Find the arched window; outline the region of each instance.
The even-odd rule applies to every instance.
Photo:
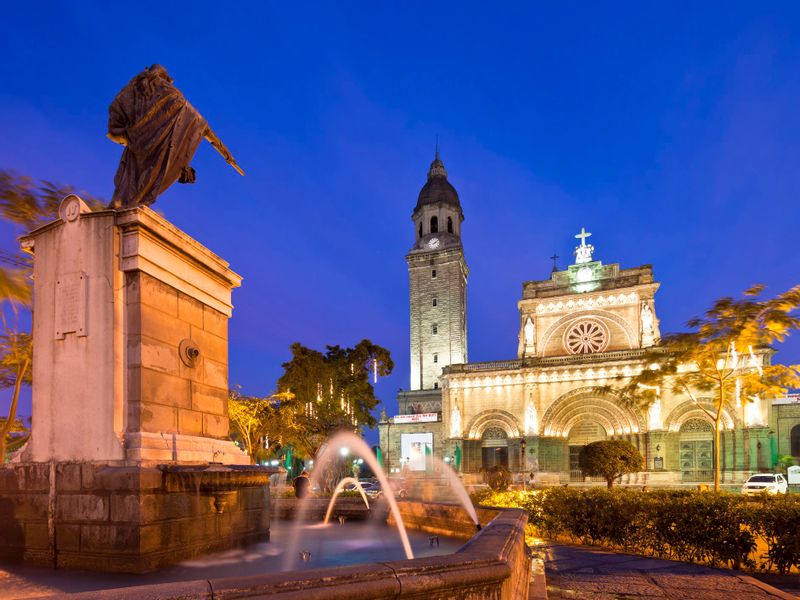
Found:
[[[452,234],[453,232],[453,222],[451,217],[448,217],[447,220],[447,232]]]
[[[421,220],[419,223],[419,228],[418,232],[420,239],[423,235],[423,224]]]
[[[438,220],[437,216],[432,216],[430,222],[430,233],[437,233],[438,231]]]
[[[790,438],[791,440],[791,452],[792,456],[796,457],[800,457],[800,425],[795,425],[791,430]]]

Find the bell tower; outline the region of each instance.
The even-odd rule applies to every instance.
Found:
[[[410,391],[438,389],[442,369],[448,365],[467,362],[466,291],[468,272],[461,240],[461,226],[464,218],[457,192],[449,181],[437,148],[435,158],[431,164],[425,185],[421,189],[412,217],[414,228],[415,243],[406,257],[409,271],[410,292]]]

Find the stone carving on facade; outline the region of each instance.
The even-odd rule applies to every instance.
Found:
[[[609,340],[609,334],[608,330],[602,323],[597,320],[591,319],[581,319],[566,330],[563,339],[563,347],[571,354],[585,354],[601,352],[608,346]]]
[[[593,234],[585,231],[585,228],[582,228],[581,233],[576,235],[574,237],[581,240],[581,244],[577,246],[574,252],[575,256],[575,264],[584,264],[592,261],[592,255],[594,250],[594,246],[586,243],[585,239]]]
[[[652,310],[647,302],[642,302],[641,307],[640,319],[641,325],[641,343],[642,347],[651,347],[655,342],[654,316]]]
[[[462,435],[462,429],[461,414],[458,405],[454,405],[451,415],[450,425],[451,437],[456,438],[460,438]]]
[[[208,125],[206,121],[175,86],[166,69],[160,65],[152,65],[136,76],[118,93],[109,108],[108,138],[125,147],[114,181],[115,189],[110,208],[126,208],[151,204],[175,182],[190,183],[195,182],[195,171],[189,164],[202,139],[206,139],[238,173],[244,175],[229,151]]]

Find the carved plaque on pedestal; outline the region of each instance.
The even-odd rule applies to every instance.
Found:
[[[88,336],[86,324],[87,318],[87,278],[86,274],[80,272],[64,274],[56,281],[55,300],[55,339],[63,339],[67,333],[75,333],[78,337]]]

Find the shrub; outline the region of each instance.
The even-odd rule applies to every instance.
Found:
[[[529,522],[540,536],[552,539],[567,538],[574,542],[607,546],[633,552],[677,560],[738,568],[746,567],[787,572],[793,568],[800,568],[800,538],[795,525],[800,519],[800,497],[794,496],[751,498],[725,493],[708,493],[693,491],[661,490],[644,493],[628,489],[581,489],[560,487],[526,492],[511,491],[484,493],[480,503],[489,506],[524,508],[529,514]],[[763,556],[756,555],[756,540],[760,537],[766,543],[767,553]]]
[[[578,460],[579,466],[585,475],[602,477],[606,480],[608,488],[612,488],[614,480],[624,474],[637,472],[643,469],[643,461],[640,453],[630,442],[622,440],[605,440],[590,443],[581,449]]]
[[[800,498],[787,495],[761,498],[759,502],[753,502],[748,512],[748,525],[766,541],[768,549],[765,562],[760,565],[765,570],[770,570],[774,568],[783,574],[788,572],[792,567],[800,569],[800,535],[797,530],[797,524],[800,520]]]
[[[511,483],[511,473],[507,468],[501,465],[496,465],[484,471],[484,479],[491,489],[495,491],[506,491]]]

